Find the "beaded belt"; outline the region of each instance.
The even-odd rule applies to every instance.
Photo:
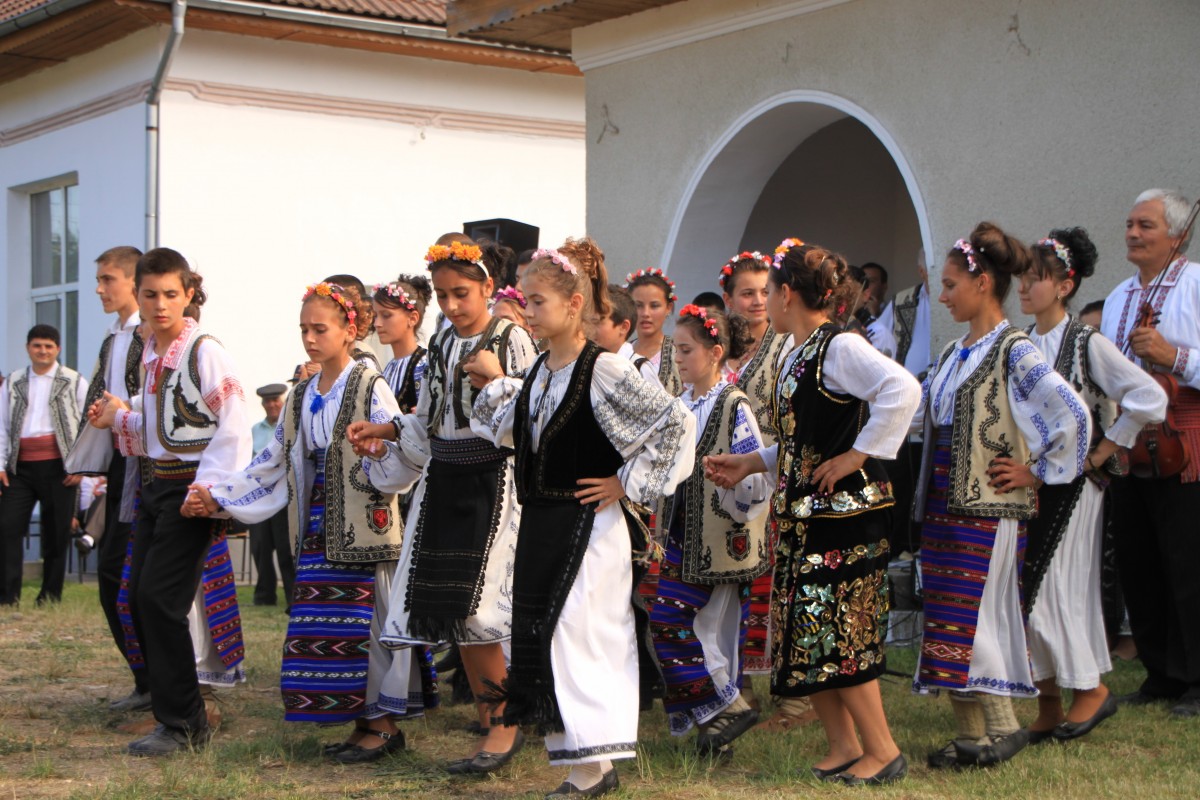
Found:
[[[175,460],[152,460],[152,477],[156,480],[181,481],[191,481],[195,478],[198,466],[198,462]]]
[[[498,448],[480,437],[453,440],[431,437],[430,442],[432,458],[452,464],[471,465],[497,464],[507,459],[514,452],[508,448]]]

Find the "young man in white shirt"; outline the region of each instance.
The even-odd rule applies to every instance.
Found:
[[[63,463],[78,430],[87,392],[87,382],[77,372],[57,363],[61,342],[58,330],[50,325],[35,325],[27,335],[27,348],[31,366],[9,377],[0,391],[0,539],[4,540],[0,551],[0,605],[19,605],[23,570],[23,540],[29,528],[34,505],[40,502],[40,533],[43,568],[42,584],[36,604],[61,601],[72,520],[76,506],[79,478],[66,475]]]

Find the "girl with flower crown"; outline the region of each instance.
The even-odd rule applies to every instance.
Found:
[[[734,256],[721,268],[718,279],[728,311],[747,320],[752,343],[740,356],[726,360],[726,380],[735,385],[747,395],[765,444],[775,444],[777,437],[770,411],[775,376],[784,358],[792,348],[792,340],[787,334],[776,333],[767,313],[768,276],[773,257],[756,251],[747,251]],[[749,593],[746,641],[742,653],[742,669],[744,676],[770,675],[770,605],[773,579],[772,570],[768,570],[752,582]],[[773,714],[759,729],[774,732],[783,732],[817,719],[807,698],[781,698]],[[758,707],[750,681],[744,681],[742,693],[752,707]],[[780,245],[782,251],[804,244],[799,238],[789,238]],[[774,536],[767,549],[772,567],[774,562]]]
[[[1022,276],[1019,291],[1022,311],[1037,320],[1026,332],[1045,358],[1082,396],[1092,415],[1093,433],[1085,474],[1066,484],[1044,485],[1037,492],[1038,517],[1030,521],[1022,582],[1033,677],[1038,690],[1039,716],[1028,728],[1031,744],[1052,739],[1064,741],[1084,736],[1117,710],[1116,700],[1100,679],[1111,667],[1101,603],[1100,574],[1104,495],[1111,478],[1124,473],[1117,451],[1131,448],[1143,427],[1165,419],[1167,396],[1150,375],[1124,356],[1116,345],[1066,312],[1084,279],[1092,275],[1097,258],[1095,246],[1083,228],[1058,229],[1031,247],[1031,266]],[[1074,690],[1070,710],[1064,713],[1061,688]]]
[[[1030,260],[1026,247],[986,221],[949,250],[942,272],[940,299],[955,320],[970,325],[966,335],[947,344],[924,382],[924,400],[912,427],[923,432],[924,450],[913,512],[922,526],[921,563],[925,621],[915,691],[949,690],[957,728],[954,739],[927,757],[930,767],[995,764],[1013,758],[1029,741],[1014,715],[1011,698],[1037,696],[1029,662],[1020,592],[1026,523],[1037,512],[1036,491],[1041,484],[1068,484],[1083,472],[1089,441],[1090,420],[1084,404],[1023,331],[1010,325],[1002,307],[1013,278],[1025,272]]]
[[[635,620],[644,612],[634,590],[637,573],[631,550],[643,551],[648,543],[626,499],[649,505],[671,490],[691,472],[694,422],[680,401],[644,379],[627,359],[605,352],[586,338],[584,330],[609,311],[603,255],[591,240],[567,241],[559,250],[538,250],[522,278],[532,332],[549,347],[523,378],[506,377],[495,355],[481,351],[466,367],[481,390],[474,408],[473,430],[499,446],[515,448],[517,487],[523,506],[513,585],[512,669],[494,699],[503,700],[505,723],[535,725],[544,736],[551,763],[572,766],[566,780],[547,797],[596,796],[615,790],[619,781],[611,760],[636,757],[639,697],[648,702],[657,671]]]
[[[526,311],[527,301],[520,289],[516,287],[504,287],[496,293],[493,299],[493,306],[492,310],[493,316],[511,321],[527,331],[529,330],[526,317]]]
[[[767,471],[777,476],[771,507],[772,523],[778,530],[772,611],[772,695],[810,698],[827,735],[828,753],[811,768],[816,778],[853,784],[878,784],[903,779],[908,767],[890,734],[877,682],[884,668],[882,648],[888,602],[887,574],[893,493],[879,459],[895,457],[919,400],[919,385],[904,369],[879,353],[861,336],[845,334],[830,318],[846,297],[848,268],[843,258],[818,247],[791,245],[778,252],[770,272],[769,314],[776,332],[790,334],[798,345],[789,353],[776,379],[774,420],[780,442],[752,453],[711,455],[705,459],[707,475],[717,486],[732,487],[752,473]]]
[[[420,647],[455,641],[476,701],[481,734],[468,755],[446,765],[452,774],[487,773],[504,766],[524,743],[519,727],[494,721],[491,708],[483,701],[488,685],[502,683],[507,669],[503,644],[512,637],[512,570],[521,516],[514,483],[512,451],[492,444],[471,430],[471,411],[478,392],[463,367],[481,352],[493,353],[507,375],[524,372],[537,356],[530,334],[511,322],[493,317],[488,308],[497,263],[488,263],[480,246],[457,240],[431,246],[426,256],[436,297],[449,324],[430,341],[425,378],[414,410],[382,425],[356,421],[347,432],[358,453],[370,456],[363,461],[365,478],[382,491],[406,491],[416,485],[404,540],[404,548],[382,641],[392,648]]]
[[[665,390],[675,397],[684,390],[674,358],[674,344],[671,336],[666,334],[663,329],[667,318],[674,310],[676,300],[675,285],[661,269],[646,268],[628,275],[625,286],[630,292],[637,310],[636,333],[621,353],[639,365],[644,359],[652,371],[656,371],[659,382]]]
[[[732,489],[719,488],[703,476],[702,459],[709,454],[757,451],[763,442],[747,395],[722,377],[726,356],[739,357],[749,342],[746,320],[686,305],[675,323],[676,362],[685,387],[681,399],[696,419],[696,466],[666,505],[668,536],[656,595],[651,606],[651,632],[666,684],[665,706],[672,735],[681,736],[696,725],[701,729],[696,745],[702,754],[716,754],[756,723],[758,712],[750,707],[741,694],[740,651],[744,639],[750,582],[770,569],[764,516],[770,491],[766,475],[752,474]]]
[[[320,371],[297,384],[287,399],[273,440],[243,469],[208,488],[195,486],[194,512],[207,515],[222,510],[247,523],[259,522],[287,507],[290,528],[296,532],[296,577],[281,667],[281,686],[286,720],[335,724],[353,721],[356,725],[344,743],[327,746],[324,753],[345,764],[372,761],[405,746],[396,719],[422,715],[419,671],[405,658],[396,658],[378,642],[402,538],[396,496],[376,490],[361,479],[360,459],[346,442],[345,429],[353,419],[388,420],[398,411],[394,395],[380,374],[352,359],[362,303],[353,303],[336,284],[320,283],[308,288],[301,307],[300,330],[305,350]]]

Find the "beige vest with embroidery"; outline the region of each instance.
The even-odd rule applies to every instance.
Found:
[[[757,352],[738,378],[737,386],[745,392],[750,402],[766,445],[774,444],[778,438],[771,409],[772,398],[775,390],[777,368],[789,339],[787,335],[776,333],[769,324]]]
[[[1031,463],[1031,454],[1013,415],[1008,399],[1008,352],[1020,341],[1029,341],[1028,335],[1011,325],[999,335],[982,362],[956,390],[951,444],[949,494],[947,506],[949,513],[972,517],[1029,519],[1036,515],[1035,491],[1029,487],[1018,488],[1004,495],[988,485],[987,471],[994,458],[1006,456],[1019,463]],[[926,399],[924,438],[926,445],[922,460],[921,478],[914,510],[918,521],[923,521],[925,495],[932,472],[935,441],[931,398]],[[954,345],[952,341],[941,354],[934,375],[953,356]]]
[[[669,503],[668,520],[673,520],[678,512],[683,514],[684,537],[681,568],[684,581],[694,584],[711,585],[749,582],[766,572],[770,565],[767,549],[766,524],[768,515],[765,511],[748,523],[737,522],[721,508],[717,487],[704,477],[703,456],[731,452],[737,407],[744,405],[748,414],[753,414],[748,397],[734,385],[728,385],[719,393],[698,444],[692,476],[678,489]]]
[[[399,560],[404,533],[396,495],[378,491],[367,479],[363,471],[361,458],[355,454],[344,432],[352,421],[370,419],[371,399],[375,382],[384,380],[377,372],[359,363],[350,372],[325,458],[325,499],[324,518],[326,559],[332,562],[349,563],[370,563]],[[308,384],[320,375],[304,380],[296,386],[284,410],[284,447],[289,497],[288,512],[290,529],[297,532],[295,551],[298,555],[308,520],[300,518],[301,503],[296,502],[300,490],[295,465],[304,454],[298,452],[302,406]]]

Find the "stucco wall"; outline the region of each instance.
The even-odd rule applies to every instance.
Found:
[[[660,259],[683,193],[709,149],[749,107],[798,88],[827,92],[866,109],[888,131],[911,168],[925,202],[935,263],[953,240],[984,218],[992,219],[1028,241],[1059,225],[1081,224],[1094,234],[1102,256],[1098,274],[1082,291],[1081,301],[1103,296],[1131,270],[1123,258],[1122,224],[1137,191],[1158,184],[1200,193],[1200,150],[1195,141],[1200,115],[1193,76],[1200,73],[1200,7],[1190,0],[1131,3],[1120,0],[1033,0],[964,3],[957,0],[855,1],[588,70],[588,224],[616,265],[652,263]],[[694,0],[577,32],[576,56],[613,50],[651,28],[666,31],[716,7],[706,0]],[[719,5],[729,17],[773,4],[733,0]],[[950,338],[954,326],[938,308],[934,341]],[[714,251],[714,264],[729,255]]]

